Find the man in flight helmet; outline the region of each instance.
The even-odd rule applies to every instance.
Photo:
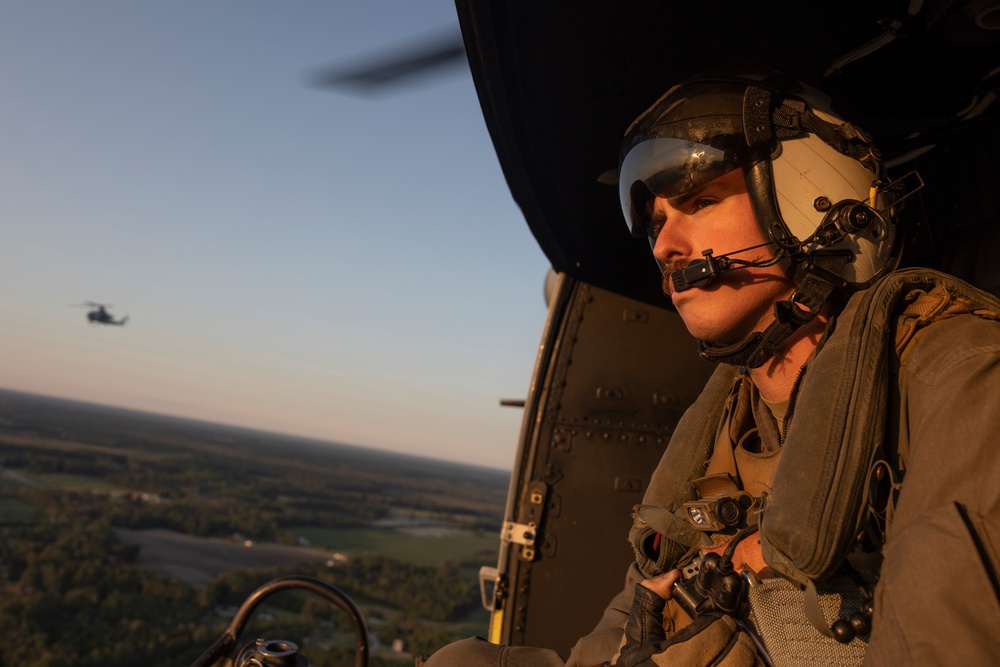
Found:
[[[806,91],[800,84],[726,76],[704,76],[669,90],[627,130],[622,152],[619,183],[622,209],[632,234],[647,237],[664,272],[664,287],[681,313],[690,289],[728,291],[719,285],[739,280],[721,273],[754,267],[773,267],[767,272],[799,287],[794,297],[783,302],[770,328],[734,345],[719,345],[702,338],[702,355],[709,359],[758,367],[780,349],[790,333],[816,315],[816,310],[835,289],[864,287],[896,266],[896,226],[878,152],[866,133],[825,111],[818,91]],[[670,232],[659,239],[673,201],[705,211],[715,202],[699,196],[721,185],[739,189],[756,224],[738,221],[717,232],[724,235],[692,253],[672,245]],[[724,237],[726,233],[750,234],[754,243],[745,247]],[[691,211],[672,209],[673,219],[696,220]]]
[[[706,72],[670,89],[626,129],[619,162],[619,197],[630,233],[648,239],[671,301],[706,358],[719,364],[701,394],[677,425],[640,505],[635,507],[629,539],[636,554],[623,591],[611,601],[593,632],[579,640],[564,665],[677,666],[998,664],[1000,610],[1000,448],[992,444],[1000,428],[1000,300],[951,276],[927,269],[897,269],[902,242],[898,210],[920,181],[888,175],[870,135],[835,115],[821,93],[762,68]],[[561,657],[546,648],[496,646],[474,638],[449,645],[430,658],[427,665],[563,666]]]
[[[762,69],[751,75],[709,71],[672,88],[627,129],[619,162],[619,191],[623,213],[633,235],[647,237],[663,275],[663,288],[706,358],[721,365],[677,428],[635,517],[630,537],[644,581],[635,588],[618,665],[890,664],[995,664],[1000,654],[992,629],[1000,618],[1000,559],[994,547],[1000,539],[1000,455],[991,443],[1000,426],[996,405],[971,407],[1000,387],[1000,300],[950,276],[925,269],[896,270],[902,243],[896,209],[916,185],[906,179],[891,180],[869,135],[834,115],[819,92]]]

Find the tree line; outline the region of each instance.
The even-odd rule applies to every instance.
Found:
[[[200,537],[225,537],[237,532],[259,541],[294,542],[295,536],[286,531],[293,526],[313,526],[331,528],[362,527],[399,509],[446,514],[451,521],[471,530],[495,531],[502,520],[503,492],[499,483],[492,488],[428,477],[411,477],[388,470],[355,469],[333,462],[309,466],[296,459],[293,449],[284,460],[279,452],[247,458],[237,451],[147,450],[135,446],[117,453],[99,447],[53,448],[15,444],[0,437],[0,474],[5,467],[29,474],[79,475],[101,480],[109,490],[80,501],[104,504],[115,525],[128,528],[165,528]]]

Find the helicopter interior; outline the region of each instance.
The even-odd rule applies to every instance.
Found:
[[[481,572],[485,604],[492,612],[489,640],[500,643],[549,647],[563,655],[597,623],[608,600],[620,590],[633,555],[626,538],[632,514],[677,422],[712,372],[660,289],[660,276],[645,239],[632,238],[622,219],[614,177],[622,134],[631,121],[673,84],[705,67],[739,60],[767,64],[830,94],[834,109],[873,134],[894,179],[917,169],[927,186],[910,198],[903,212],[904,265],[938,268],[1000,296],[1000,188],[996,187],[1000,133],[1000,0],[853,0],[813,3],[779,0],[765,4],[708,0],[697,3],[633,0],[550,3],[455,0],[465,48],[443,41],[410,63],[419,69],[467,57],[489,133],[512,195],[554,272],[548,288],[549,310],[528,395],[500,540],[500,560]],[[414,70],[388,64],[370,75],[340,74],[320,84],[379,85]]]
[[[701,388],[712,367],[697,358],[694,344],[659,289],[661,281],[645,240],[631,237],[623,221],[613,177],[623,130],[672,84],[705,67],[737,60],[767,64],[831,94],[835,110],[872,133],[896,179],[916,169],[926,183],[904,210],[905,265],[936,267],[1000,295],[1000,269],[993,259],[1000,248],[1000,195],[996,189],[1000,71],[1000,1],[960,0],[848,2],[680,3],[628,0],[616,2],[513,3],[496,0],[456,0],[467,54],[486,122],[509,187],[535,237],[558,276],[529,395],[511,484],[498,568],[484,577],[492,586],[492,642],[551,647],[563,655],[596,624],[606,603],[620,589],[632,554],[626,538],[632,515],[676,421]]]

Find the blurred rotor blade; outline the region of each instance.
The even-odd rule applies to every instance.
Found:
[[[440,71],[447,67],[467,64],[465,48],[460,34],[450,34],[410,45],[386,54],[351,65],[341,66],[319,70],[312,78],[313,85],[337,88],[350,88],[366,92],[375,92],[410,81],[422,75]]]

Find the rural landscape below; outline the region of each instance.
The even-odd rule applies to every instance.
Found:
[[[276,577],[293,574],[317,578],[348,594],[366,616],[371,644],[371,665],[407,665],[453,639],[486,634],[489,613],[482,606],[478,582],[479,567],[496,565],[508,472],[15,392],[0,390],[0,665],[39,667],[183,666],[192,663],[223,633],[239,606],[255,589]],[[262,637],[288,639],[299,645],[313,667],[355,664],[355,634],[349,615],[317,596],[289,590],[272,596],[255,612],[240,644]]]

